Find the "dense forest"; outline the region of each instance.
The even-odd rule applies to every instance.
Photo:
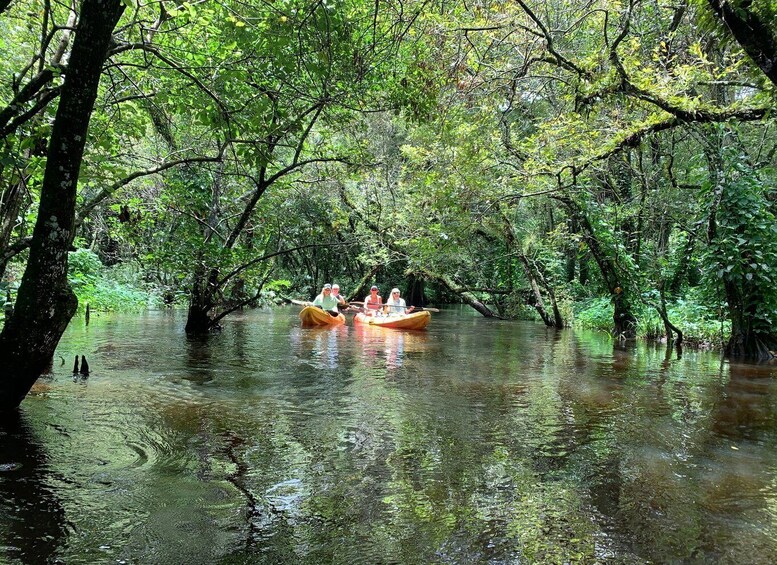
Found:
[[[767,358],[777,350],[777,267],[775,89],[777,82],[777,3],[773,0],[581,1],[282,0],[242,1],[3,0],[0,4],[0,280],[8,306],[0,341],[0,408],[15,408],[48,366],[61,335],[79,308],[139,308],[151,305],[187,306],[187,334],[211,332],[238,308],[315,294],[324,282],[338,282],[350,298],[362,296],[373,282],[401,286],[409,303],[466,303],[486,317],[535,318],[556,329],[579,323],[607,329],[615,339],[649,338],[719,345],[732,357]]]

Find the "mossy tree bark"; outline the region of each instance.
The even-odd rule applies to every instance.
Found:
[[[17,408],[35,381],[45,370],[66,327],[77,308],[77,300],[67,281],[68,252],[73,241],[77,183],[90,120],[97,94],[102,68],[113,31],[124,9],[121,0],[84,0],[74,42],[50,139],[38,213],[27,265],[18,294],[14,314],[7,320],[0,337],[0,411]]]

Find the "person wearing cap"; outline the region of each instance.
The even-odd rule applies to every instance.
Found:
[[[338,315],[337,305],[338,303],[337,299],[332,296],[332,285],[327,283],[323,287],[321,293],[317,295],[313,302],[313,305],[328,311],[333,315]]]
[[[388,315],[392,315],[403,314],[411,312],[414,308],[414,306],[407,308],[405,300],[400,297],[400,292],[398,288],[392,288],[390,297],[385,301],[384,312]]]
[[[346,300],[339,293],[340,288],[338,284],[332,284],[332,297],[336,299],[339,305],[341,305],[346,306],[347,304]]]
[[[378,293],[378,288],[376,285],[372,285],[370,289],[370,294],[365,298],[364,303],[364,307],[367,314],[373,315],[377,313],[381,310],[383,302],[381,297]]]

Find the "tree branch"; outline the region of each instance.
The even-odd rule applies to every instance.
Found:
[[[774,23],[770,24],[761,20],[758,14],[751,10],[750,2],[737,2],[736,5],[726,0],[706,0],[710,7],[717,17],[721,20],[731,33],[737,42],[773,84],[777,85],[777,38],[774,34]]]
[[[222,159],[228,143],[224,143],[220,148],[218,155],[211,157],[194,157],[167,162],[152,168],[141,171],[137,171],[115,182],[101,191],[94,197],[81,207],[76,223],[78,227],[83,221],[98,204],[114,194],[117,190],[138,178],[159,173],[174,167],[185,164],[211,162],[217,162]]]
[[[354,244],[354,243],[345,241],[328,244],[308,244],[271,253],[261,256],[241,265],[234,269],[219,280],[215,285],[219,288],[223,287],[230,279],[254,265],[272,258],[278,256],[305,249],[324,247],[335,247]]]
[[[551,34],[542,22],[526,4],[523,0],[516,0],[523,10],[541,31],[546,43],[548,51],[554,56],[560,66],[573,71],[583,78],[590,78],[590,73],[578,66],[573,62],[565,57],[555,49],[553,38]]]

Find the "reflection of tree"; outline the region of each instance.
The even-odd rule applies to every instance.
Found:
[[[759,441],[772,434],[777,417],[777,406],[773,403],[774,384],[773,377],[775,370],[774,366],[731,363],[729,367],[729,378],[712,415],[712,429],[716,434],[733,442],[748,441]]]
[[[246,325],[247,323],[245,319],[233,320],[234,327],[231,333],[234,341],[232,350],[234,351],[234,360],[242,366],[250,362],[247,349],[249,336]]]
[[[61,545],[67,534],[67,523],[62,505],[54,490],[48,484],[51,472],[48,463],[48,458],[35,432],[30,426],[23,414],[11,413],[0,419],[0,438],[2,442],[2,458],[0,464],[4,466],[4,471],[0,473],[0,512],[3,516],[4,528],[0,528],[0,545],[7,549],[7,556],[23,563],[42,563],[53,562]]]
[[[756,562],[776,550],[766,493],[773,490],[770,453],[760,444],[769,438],[777,417],[777,411],[770,405],[772,381],[767,377],[774,371],[749,365],[731,366],[730,378],[726,380],[716,356],[704,354],[685,355],[675,348],[625,347],[602,340],[598,346],[579,339],[584,353],[577,375],[559,389],[567,421],[565,425],[576,439],[562,472],[584,478],[579,487],[596,510],[608,538],[637,556],[654,561],[680,560],[737,562],[748,546],[759,548],[748,555],[749,562]]]
[[[186,360],[187,373],[183,378],[201,385],[209,382],[213,380],[213,373],[215,369],[212,365],[212,353],[211,349],[212,345],[210,341],[218,336],[191,336],[187,337]]]

